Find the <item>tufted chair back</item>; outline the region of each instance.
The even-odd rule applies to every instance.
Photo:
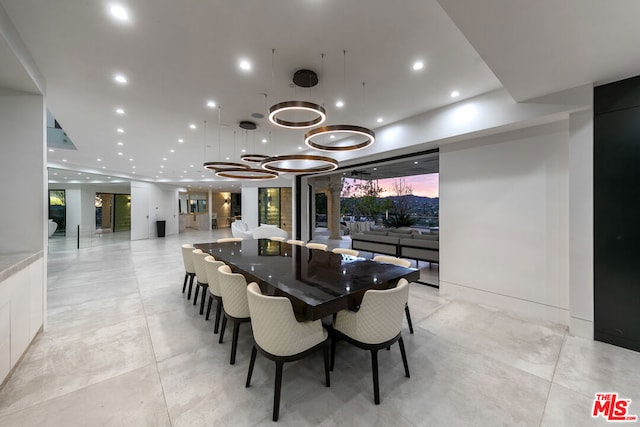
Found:
[[[185,270],[186,273],[195,273],[195,268],[194,266],[192,253],[195,248],[189,244],[183,244],[181,248]]]
[[[195,270],[196,276],[198,282],[204,284],[208,284],[208,280],[204,260],[208,255],[207,253],[203,252],[199,249],[196,249],[192,251]]]
[[[308,243],[307,242],[306,247],[310,249],[314,249],[326,251],[328,247],[326,244],[316,243]]]
[[[408,300],[409,286],[406,279],[401,279],[395,288],[384,290],[370,290],[365,292],[360,308],[356,313],[345,310],[337,313],[336,320],[334,325],[335,329],[356,340],[364,343],[373,344],[383,343],[396,337],[401,331],[405,306]]]
[[[218,274],[219,284],[225,312],[234,317],[239,318],[246,318],[250,317],[246,291],[247,285],[246,280],[243,275],[231,272],[230,266],[225,265],[218,267]]]
[[[257,344],[264,350],[276,356],[289,356],[300,353],[318,344],[327,338],[327,334],[322,325],[321,320],[300,322],[296,320],[289,298],[262,295],[259,286],[254,282],[247,286],[247,294],[254,338]]]
[[[220,297],[222,296],[220,291],[219,280],[218,268],[225,265],[222,261],[218,261],[212,256],[208,256],[204,258],[207,280],[208,278],[209,291],[214,295]]]
[[[375,262],[393,264],[407,268],[411,267],[411,262],[408,260],[395,257],[391,256],[379,255],[373,258],[374,263]]]
[[[338,247],[333,249],[332,248],[332,252],[338,254],[344,254],[356,257],[360,256],[359,255],[359,251],[351,249]]]

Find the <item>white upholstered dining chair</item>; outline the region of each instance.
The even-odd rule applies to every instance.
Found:
[[[241,241],[244,239],[241,237],[232,237],[228,238],[221,238],[217,239],[217,243],[236,242]]]
[[[289,239],[291,240],[288,240],[285,242],[291,245],[304,246],[305,246],[305,242],[301,240],[297,240]]]
[[[346,248],[342,248],[339,247],[332,249],[332,252],[338,254],[344,254],[356,257],[360,256],[359,255],[359,251],[357,250]]]
[[[204,260],[209,254],[199,249],[196,249],[192,251],[193,260],[196,274],[196,279],[197,285],[194,296],[193,305],[196,305],[200,289],[202,289],[202,294],[199,313],[202,315],[204,311],[204,304],[208,287],[208,279]]]
[[[231,272],[230,266],[225,265],[218,268],[218,272],[219,284],[222,297],[222,306],[224,314],[219,337],[219,343],[223,342],[226,325],[228,319],[233,322],[233,333],[230,360],[231,365],[235,364],[239,329],[240,324],[246,322],[250,322],[250,317],[249,308],[247,300],[247,282],[243,275]]]
[[[190,244],[183,244],[181,247],[182,254],[185,271],[185,275],[182,292],[184,294],[186,289],[187,281],[189,281],[188,299],[190,299],[192,290],[193,282],[195,278],[196,274],[194,265],[193,260],[193,256],[192,252],[196,249]]]
[[[324,358],[325,380],[326,386],[330,387],[328,334],[322,325],[321,320],[298,322],[295,317],[291,303],[288,298],[262,295],[259,286],[254,282],[247,285],[247,294],[254,339],[254,343],[245,387],[249,387],[256,357],[258,351],[276,364],[276,374],[274,390],[273,415],[273,421],[277,421],[279,417],[279,407],[281,391],[283,364],[300,359],[318,350],[324,350]]]
[[[207,309],[205,318],[209,321],[213,300],[217,301],[214,326],[214,333],[218,333],[219,328],[223,302],[219,282],[219,277],[218,268],[225,265],[224,262],[215,260],[214,256],[207,256],[204,260],[209,286],[208,288],[209,294]]]
[[[362,302],[358,311],[342,310],[337,313],[334,323],[334,333],[332,337],[331,356],[331,369],[333,369],[335,357],[336,338],[342,338],[356,346],[371,352],[372,372],[373,377],[374,399],[375,404],[380,404],[378,365],[378,350],[389,347],[393,343],[398,342],[400,349],[406,377],[410,376],[404,345],[401,333],[402,325],[403,309],[408,299],[409,285],[406,279],[401,279],[395,288],[384,290],[369,290],[365,292]]]
[[[411,267],[411,262],[408,260],[395,257],[391,256],[379,255],[373,258],[373,261],[381,263],[385,263],[397,265],[407,268]],[[408,301],[405,307],[405,314],[407,321],[410,333],[412,334],[414,333],[409,307],[408,308]]]
[[[309,249],[313,249],[326,251],[328,247],[326,244],[316,243],[307,243],[306,246]]]

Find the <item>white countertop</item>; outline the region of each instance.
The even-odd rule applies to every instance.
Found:
[[[21,252],[0,254],[0,282],[4,281],[4,280],[25,268],[43,256],[43,251],[41,250],[37,252]]]

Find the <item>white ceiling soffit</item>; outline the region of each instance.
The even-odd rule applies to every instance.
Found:
[[[636,0],[603,1],[599,0],[482,0],[438,0],[440,4],[516,101],[522,101],[589,83],[601,84],[640,74],[640,58],[638,54],[640,1]]]

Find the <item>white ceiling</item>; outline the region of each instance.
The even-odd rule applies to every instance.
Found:
[[[519,1],[489,0],[411,0],[402,2],[351,0],[240,0],[219,2],[195,0],[152,0],[122,1],[131,15],[130,23],[115,22],[108,13],[111,1],[44,0],[0,0],[47,82],[47,105],[78,149],[49,152],[49,166],[180,184],[231,185],[202,169],[203,161],[223,160],[228,156],[238,162],[241,149],[266,154],[299,152],[304,132],[277,128],[264,119],[251,119],[251,113],[265,113],[265,105],[297,98],[325,104],[330,124],[344,123],[377,128],[376,117],[384,117],[384,125],[504,86],[518,101],[586,83],[640,74],[640,59],[630,45],[639,38],[639,26],[630,25],[640,10],[640,1],[563,0]],[[290,87],[292,73],[299,68],[311,68],[319,74],[320,84],[311,90]],[[257,122],[258,130],[245,132],[236,125],[247,118]],[[5,81],[5,49],[0,44],[0,87]],[[239,71],[238,59],[247,57],[254,66],[249,73]],[[112,80],[115,72],[126,73],[130,83],[121,87]],[[426,67],[417,73],[410,68],[416,59],[424,60]],[[338,97],[344,97],[347,106],[338,110],[333,104]],[[205,107],[208,98],[217,101],[220,110]],[[117,107],[125,108],[126,116],[114,114]],[[452,90],[461,92],[458,99],[449,97]],[[353,153],[353,157],[367,155],[365,150]],[[223,124],[218,133],[218,110]],[[190,122],[199,126],[195,131],[188,128]]]

